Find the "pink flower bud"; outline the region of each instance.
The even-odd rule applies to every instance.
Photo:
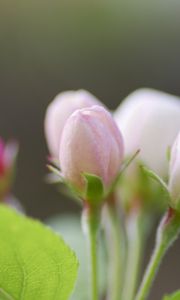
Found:
[[[126,156],[131,155],[138,149],[140,149],[140,153],[138,157],[141,160],[149,167],[153,170],[160,176],[167,177],[168,171],[167,149],[171,146],[180,129],[180,98],[161,92],[149,89],[140,89],[129,95],[116,111],[114,115],[116,121],[123,134],[125,144]]]
[[[169,189],[172,199],[172,201],[176,203],[174,204],[179,204],[175,202],[179,202],[180,202],[180,132],[174,143],[171,152],[170,166],[169,175]]]
[[[3,176],[4,173],[6,168],[4,158],[5,146],[1,138],[0,141],[0,177]]]
[[[50,104],[47,109],[45,119],[45,134],[50,152],[53,157],[57,159],[59,156],[59,146],[64,125],[68,117],[77,109],[93,106],[91,105],[101,104],[93,95],[88,92],[84,90],[80,90],[76,91],[67,91],[59,94],[55,98]]]
[[[15,160],[17,154],[18,146],[17,148],[17,143],[13,142],[5,144],[1,138],[0,139],[0,202],[4,196],[9,192],[9,188],[10,188],[13,175]]]
[[[1,138],[0,139],[0,177],[4,176],[4,174],[10,170],[13,166],[15,158],[17,154],[18,148],[18,146],[16,142],[10,142],[6,144],[5,144]]]
[[[123,140],[121,134],[114,121],[110,113],[100,106],[92,106],[94,107],[78,110],[71,115],[67,121],[63,131],[60,148],[60,166],[65,180],[78,189],[83,190],[85,186],[85,182],[82,173],[89,173],[100,177],[107,188],[114,180],[119,172],[123,157],[124,148],[123,145]]]

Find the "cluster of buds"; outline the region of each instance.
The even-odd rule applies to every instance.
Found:
[[[137,175],[138,166],[140,162],[145,165],[163,179],[167,181],[169,173],[169,162],[167,158],[167,151],[172,145],[180,129],[180,104],[178,98],[161,92],[149,89],[140,89],[129,95],[117,109],[112,116],[104,107],[98,99],[89,93],[83,90],[66,92],[59,94],[52,102],[47,109],[45,120],[45,132],[51,156],[58,160],[62,175],[67,184],[72,187],[84,198],[87,187],[87,174],[92,175],[101,180],[106,190],[110,187],[119,174],[123,159],[133,155],[139,149],[140,153],[133,163],[128,172],[128,181],[131,173],[134,183]],[[179,146],[178,139],[173,147],[171,158],[169,187],[172,197],[176,199],[180,198],[178,193],[179,179],[178,181],[179,172],[178,165]],[[124,151],[124,143],[125,145],[125,154]]]
[[[13,142],[8,142],[10,143],[5,144],[1,138],[0,140],[0,201],[2,201],[6,198],[10,191],[14,176],[15,166],[18,149],[17,143]]]
[[[122,298],[130,300],[145,300],[147,295],[158,265],[163,256],[180,231],[180,131],[180,101],[177,97],[149,89],[141,89],[128,96],[112,115],[95,97],[85,91],[67,92],[58,95],[47,109],[45,121],[45,134],[51,155],[58,162],[60,170],[56,171],[61,177],[63,182],[84,201],[83,220],[85,235],[90,238],[88,244],[91,251],[92,280],[92,299],[98,299],[96,276],[93,279],[97,267],[94,258],[96,251],[97,232],[99,227],[100,213],[103,204],[105,203],[112,225],[112,242],[114,249],[109,249],[115,256],[115,265],[113,265],[115,275],[112,279],[109,295],[113,289],[114,300],[119,298],[119,287],[116,283],[122,275],[116,265],[119,260],[119,218],[117,197],[120,191],[120,201],[123,211],[124,231],[127,239],[122,242],[127,246],[127,255],[124,256],[126,271],[121,279],[125,282],[122,293]],[[134,298],[137,283],[137,279],[141,249],[153,219],[152,215],[162,211],[162,202],[166,202],[167,212],[161,223],[157,232],[157,243],[155,251],[136,298]],[[125,162],[122,168],[123,159],[129,159]],[[128,170],[124,171],[128,165]]]

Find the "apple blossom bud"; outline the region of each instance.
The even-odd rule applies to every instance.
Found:
[[[53,157],[57,159],[59,156],[59,146],[64,125],[68,117],[77,109],[93,106],[91,105],[101,104],[93,95],[88,92],[84,90],[80,90],[76,91],[67,91],[59,94],[55,98],[50,104],[47,109],[45,119],[45,134],[50,152]]]
[[[0,137],[0,177],[2,177],[13,167],[17,153],[18,149],[18,146],[16,142],[10,142],[6,144],[4,142]]]
[[[0,139],[0,201],[4,198],[9,191],[11,184],[13,176],[14,170],[14,166],[18,148],[17,145],[17,143],[13,142],[5,144],[1,138]]]
[[[101,178],[105,188],[109,187],[115,179],[120,169],[123,157],[124,148],[123,145],[123,140],[121,134],[114,121],[110,113],[101,106],[95,106],[75,111],[69,118],[66,123],[62,135],[60,147],[60,165],[64,179],[77,189],[83,192],[85,188],[85,181],[82,173],[89,173],[97,176]]]
[[[170,166],[169,175],[169,188],[170,194],[172,198],[172,203],[176,204],[178,205],[180,201],[180,133],[179,133],[173,145],[171,152]]]
[[[0,177],[4,175],[5,170],[6,166],[5,168],[4,155],[4,151],[5,147],[3,142],[0,138]]]
[[[122,132],[125,144],[126,152],[126,156],[131,155],[138,149],[140,149],[139,159],[144,162],[147,166],[156,172],[160,177],[167,177],[168,173],[168,169],[167,150],[172,144],[180,128],[180,98],[158,91],[150,89],[139,89],[128,96],[125,100],[119,107],[115,113],[114,116],[117,123]]]

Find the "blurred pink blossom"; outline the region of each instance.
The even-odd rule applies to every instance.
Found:
[[[77,91],[69,91],[63,92],[57,95],[54,100],[50,103],[47,109],[45,119],[45,134],[49,150],[53,158],[58,159],[59,155],[59,148],[62,132],[66,121],[71,114],[77,109],[93,106],[92,105],[100,104],[99,100],[92,95],[88,92],[84,90],[79,90]]]

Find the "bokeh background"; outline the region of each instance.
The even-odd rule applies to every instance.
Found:
[[[54,214],[79,209],[71,200],[61,197],[54,187],[45,184],[44,179],[46,172],[46,158],[48,153],[45,142],[43,128],[43,121],[46,107],[56,94],[64,90],[84,88],[93,93],[111,109],[115,109],[126,95],[135,89],[141,87],[150,87],[162,90],[180,96],[180,37],[179,33],[180,23],[180,0],[154,0],[149,1],[141,0],[9,0],[0,0],[0,135],[6,139],[14,137],[20,142],[20,149],[18,167],[18,175],[14,189],[15,194],[25,206],[28,214],[32,216],[44,219]],[[164,263],[157,279],[151,296],[152,300],[161,299],[162,293],[171,291],[180,287],[180,241],[173,248]],[[153,242],[153,237],[147,249],[146,257],[148,258]]]

